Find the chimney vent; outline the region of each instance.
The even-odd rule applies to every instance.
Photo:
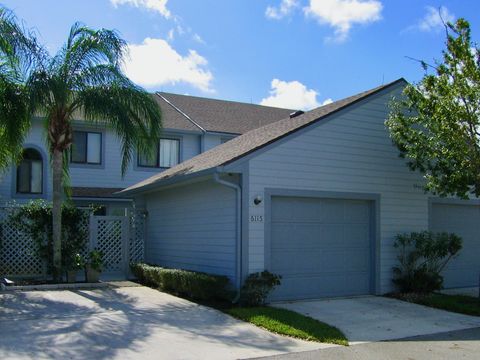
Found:
[[[298,110],[294,112],[289,115],[290,118],[294,118],[300,115],[304,114],[304,111],[300,110]]]

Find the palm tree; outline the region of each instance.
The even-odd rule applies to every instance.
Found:
[[[94,124],[101,123],[111,128],[122,142],[122,175],[126,171],[135,151],[150,154],[158,141],[161,125],[161,114],[158,106],[148,93],[131,82],[122,71],[121,66],[126,50],[126,43],[115,31],[103,29],[94,30],[77,23],[72,26],[66,42],[53,57],[39,44],[33,33],[25,30],[10,11],[0,8],[0,148],[0,166],[18,158],[24,139],[30,128],[33,115],[40,115],[44,119],[46,139],[49,148],[52,170],[53,259],[54,277],[58,280],[61,273],[61,207],[64,191],[68,178],[68,155],[71,150],[73,140],[72,121],[75,117]]]

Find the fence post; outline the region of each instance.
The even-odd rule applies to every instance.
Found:
[[[92,212],[89,217],[89,247],[88,252],[92,251],[97,245],[98,229],[98,222],[96,221],[96,217],[95,217]]]
[[[124,228],[123,235],[124,258],[125,260],[125,275],[128,280],[130,273],[129,274],[130,268],[130,253],[131,231],[130,217],[126,216],[123,220],[123,230]]]

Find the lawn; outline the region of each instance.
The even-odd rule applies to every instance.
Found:
[[[416,303],[436,308],[445,310],[469,315],[480,316],[480,299],[474,297],[462,295],[449,295],[443,294],[435,293],[419,299],[416,302]]]
[[[344,334],[336,328],[309,317],[297,313],[292,311],[264,306],[262,307],[244,307],[232,308],[224,311],[234,317],[251,323],[272,332],[279,334],[306,340],[343,345],[348,345],[348,341]]]

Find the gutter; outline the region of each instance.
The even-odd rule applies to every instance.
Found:
[[[241,271],[242,259],[241,248],[242,250],[241,237],[242,236],[241,229],[242,205],[242,199],[241,188],[239,185],[220,179],[219,174],[214,172],[213,176],[213,180],[217,183],[231,188],[236,191],[236,282],[235,286],[237,290],[237,294],[232,302],[237,303],[240,297],[241,279],[242,275]]]

